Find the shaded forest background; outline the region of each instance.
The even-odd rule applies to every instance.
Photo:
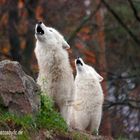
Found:
[[[39,21],[43,21],[47,26],[51,26],[57,29],[64,35],[71,47],[69,51],[70,59],[75,72],[74,63],[74,59],[78,56],[82,57],[86,62],[94,67],[105,79],[102,84],[105,96],[104,111],[103,119],[100,133],[106,135],[111,135],[116,138],[122,137],[133,140],[140,140],[140,61],[140,0],[124,0],[126,1],[118,0],[115,1],[111,0],[0,0],[0,60],[9,59],[19,61],[23,66],[26,72],[35,78],[37,77],[38,69],[37,61],[36,61],[34,53],[35,41],[34,32],[35,24]]]

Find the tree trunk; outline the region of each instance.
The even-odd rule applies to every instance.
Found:
[[[7,5],[9,5],[9,12],[8,27],[8,33],[10,45],[11,45],[10,54],[13,60],[20,61],[21,61],[21,57],[19,53],[20,49],[20,43],[18,33],[16,27],[16,26],[18,23],[18,9],[17,4],[18,6],[18,0],[9,0],[8,2],[7,0]]]
[[[27,10],[28,14],[27,21],[28,19],[27,31],[25,39],[26,41],[26,48],[24,50],[23,54],[24,58],[24,62],[23,63],[25,64],[23,64],[26,69],[24,70],[29,74],[31,74],[31,61],[34,48],[34,31],[36,19],[35,14],[36,7],[38,2],[38,0],[35,1],[31,0],[27,0],[29,1],[25,1],[25,6]]]
[[[107,67],[106,62],[105,47],[105,40],[104,25],[104,12],[102,6],[96,13],[96,22],[98,26],[99,30],[97,34],[97,39],[99,47],[100,52],[98,57],[99,61],[99,68],[101,68],[100,74],[105,78],[103,79],[107,79],[107,75],[106,71]],[[109,116],[108,112],[106,111],[107,112],[103,112],[103,119],[101,129],[101,133],[104,135],[111,136],[111,128]],[[103,88],[105,99],[108,93],[107,92],[107,90],[106,81],[104,81],[103,80],[102,85]],[[97,6],[100,2],[100,0],[96,0],[96,1]]]

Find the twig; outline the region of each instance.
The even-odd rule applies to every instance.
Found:
[[[132,1],[133,0],[128,0],[129,3],[133,11],[133,13],[137,20],[140,22],[140,17],[139,17],[136,9]]]
[[[140,41],[133,33],[125,24],[121,19],[114,11],[105,0],[101,0],[102,2],[108,10],[115,18],[118,22],[127,32],[135,42],[139,47]]]

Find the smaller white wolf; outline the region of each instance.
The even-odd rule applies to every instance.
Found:
[[[72,128],[77,129],[82,131],[86,130],[91,132],[95,132],[94,131],[98,134],[98,130],[100,125],[102,114],[102,110],[103,102],[104,98],[103,93],[100,82],[104,79],[90,66],[84,63],[82,59],[80,58],[79,58],[75,60],[76,70],[77,72],[75,80],[75,94],[74,101],[69,104],[71,106],[71,110],[72,114],[71,115],[71,119],[70,123]]]

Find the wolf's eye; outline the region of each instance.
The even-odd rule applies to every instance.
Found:
[[[48,31],[52,32],[54,31],[50,30]]]

